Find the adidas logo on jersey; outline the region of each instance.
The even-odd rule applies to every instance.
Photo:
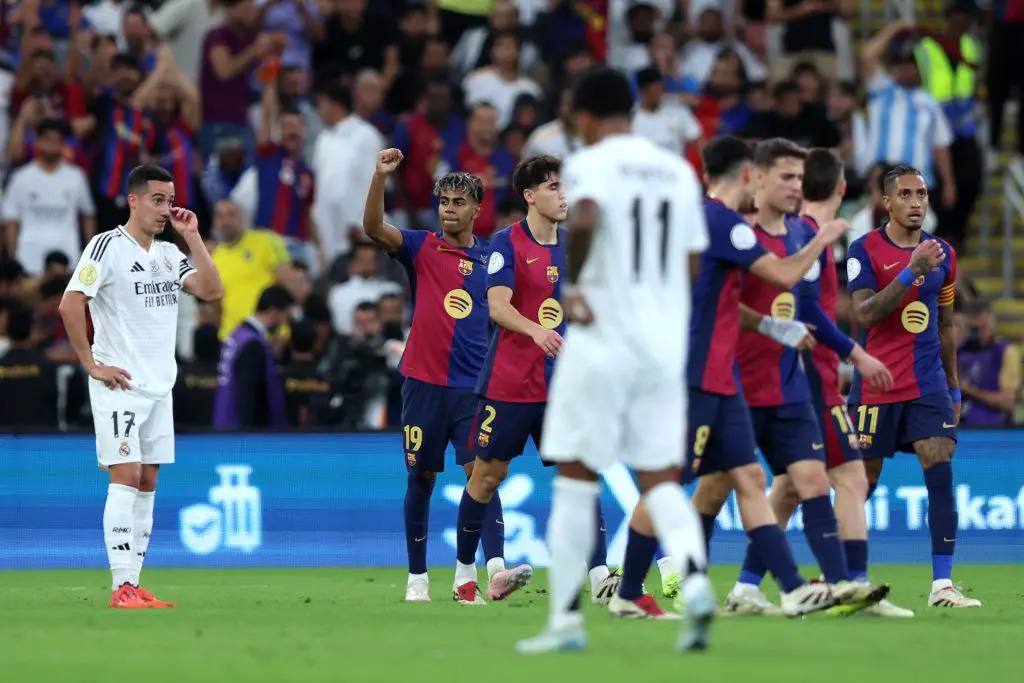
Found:
[[[134,263],[131,269],[131,272],[136,273],[141,272],[145,272],[145,270],[138,262],[134,262]]]

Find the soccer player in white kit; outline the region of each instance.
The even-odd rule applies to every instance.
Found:
[[[568,158],[561,174],[569,206],[567,258],[569,285],[564,304],[572,322],[554,372],[544,430],[543,457],[559,463],[547,536],[551,557],[549,622],[543,634],[517,644],[519,652],[532,653],[580,649],[587,646],[578,601],[585,563],[592,550],[599,472],[619,461],[635,469],[648,515],[631,523],[638,531],[657,536],[682,575],[686,614],[679,646],[684,650],[704,648],[716,601],[705,572],[706,556],[700,520],[678,482],[684,460],[685,406],[684,373],[690,314],[690,265],[708,245],[700,185],[691,166],[681,158],[630,132],[632,96],[627,78],[615,70],[598,66],[577,83],[573,100],[577,128],[587,147]]]
[[[175,345],[178,315],[178,291],[182,290],[207,301],[220,299],[224,292],[221,279],[200,235],[195,213],[174,205],[174,189],[170,173],[156,165],[133,168],[126,183],[130,216],[127,224],[97,235],[86,246],[59,307],[73,349],[89,377],[88,387],[96,435],[99,468],[109,471],[110,482],[103,514],[104,540],[113,578],[111,608],[173,607],[139,586],[139,578],[152,530],[155,489],[160,465],[174,462],[174,429],[171,391],[176,379]],[[153,240],[170,222],[191,250],[191,261],[172,243]],[[86,305],[91,312],[95,339],[90,347],[87,331]]]

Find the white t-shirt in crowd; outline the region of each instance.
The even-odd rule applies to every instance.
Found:
[[[494,107],[497,114],[499,132],[511,123],[515,101],[520,95],[529,94],[539,99],[543,94],[538,84],[529,78],[519,77],[510,81],[503,79],[493,67],[485,67],[469,74],[463,82],[466,105],[471,106],[480,103],[488,103]]]
[[[635,134],[649,140],[665,150],[678,154],[684,154],[685,145],[701,138],[703,129],[686,105],[678,101],[665,99],[655,112],[649,111],[637,106],[634,111],[632,129]]]

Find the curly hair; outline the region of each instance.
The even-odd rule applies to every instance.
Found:
[[[433,192],[438,197],[445,192],[460,193],[473,200],[478,204],[482,202],[484,191],[484,183],[478,176],[464,172],[453,172],[444,175],[436,181]]]

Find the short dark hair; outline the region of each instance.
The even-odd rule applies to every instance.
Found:
[[[291,293],[282,285],[277,284],[269,286],[262,292],[258,300],[256,308],[256,312],[264,312],[272,310],[286,311],[294,305],[295,300]]]
[[[52,117],[43,118],[36,126],[36,133],[37,137],[41,137],[46,134],[52,132],[56,132],[60,134],[62,138],[67,137],[70,133],[70,129],[67,123],[64,119]]]
[[[794,80],[801,75],[808,73],[813,74],[816,76],[821,77],[821,73],[817,67],[812,62],[806,61],[800,61],[794,65],[791,71],[791,76]]]
[[[773,97],[780,98],[790,94],[800,94],[801,90],[800,87],[795,80],[782,80],[773,87],[772,92]]]
[[[39,49],[30,54],[30,59],[34,59],[43,58],[53,62],[55,61],[55,56],[53,50],[45,49]]]
[[[354,258],[357,253],[362,250],[366,250],[372,252],[375,256],[380,248],[371,242],[359,241],[361,242],[355,242],[351,247],[350,258]]]
[[[398,294],[393,292],[389,292],[381,295],[378,299],[377,303],[380,304],[386,300],[396,300],[404,304],[404,298]]]
[[[316,331],[312,322],[305,320],[301,320],[291,324],[290,328],[291,346],[294,351],[300,353],[311,353],[314,349],[317,337]]]
[[[14,259],[0,260],[0,282],[14,282],[21,278],[25,275],[25,271],[21,263]]]
[[[802,193],[805,200],[815,202],[828,200],[834,195],[843,178],[844,172],[843,162],[835,152],[826,148],[814,148],[809,150],[805,162],[804,174],[802,184]]]
[[[44,260],[44,268],[54,264],[62,265],[66,267],[70,265],[69,257],[62,251],[54,250],[47,253]]]
[[[883,194],[887,195],[896,183],[897,179],[904,176],[915,175],[923,178],[923,174],[913,166],[901,164],[892,167],[883,175],[882,182],[882,188]]]
[[[648,67],[638,71],[636,74],[636,79],[638,88],[642,89],[650,85],[663,82],[661,71],[653,67]]]
[[[303,319],[315,323],[331,323],[331,317],[330,310],[325,299],[321,296],[312,296],[306,300],[303,312]]]
[[[478,176],[464,172],[452,172],[441,177],[435,184],[433,194],[439,198],[443,192],[452,192],[461,193],[470,198],[478,204],[482,202],[484,193],[484,183]]]
[[[111,59],[111,70],[121,67],[133,69],[141,73],[142,69],[137,59],[130,54],[124,53],[118,53]]]
[[[634,103],[632,89],[628,80],[621,72],[603,65],[598,65],[590,68],[581,76],[574,89],[573,96],[573,109],[577,112],[587,112],[601,119],[626,118],[630,116]]]
[[[31,310],[25,306],[16,302],[9,307],[7,311],[7,335],[12,342],[25,342],[30,338],[34,322],[34,318]]]
[[[70,281],[70,277],[66,276],[56,275],[47,279],[41,283],[39,290],[40,297],[44,300],[56,297],[62,296]]]
[[[352,111],[352,96],[351,89],[345,85],[334,80],[318,84],[315,94],[322,96],[330,101],[341,105],[348,111]]]
[[[732,175],[745,163],[753,162],[754,156],[753,149],[746,141],[734,136],[723,136],[709,141],[702,151],[702,157],[704,170],[709,179],[715,180]]]
[[[501,39],[506,38],[510,38],[516,41],[517,45],[521,44],[521,40],[519,34],[513,29],[501,29],[491,31],[491,36],[490,45],[492,46]]]
[[[355,312],[362,312],[371,311],[378,314],[378,305],[376,302],[368,301],[361,301],[355,308]]]
[[[759,142],[754,149],[754,162],[760,167],[766,169],[772,168],[780,159],[791,158],[805,160],[807,156],[807,150],[794,142],[784,138],[771,138]]]
[[[290,115],[297,116],[303,119],[303,113],[298,107],[293,104],[289,104],[280,108],[279,113],[279,117]]]
[[[173,178],[169,172],[160,166],[150,164],[137,166],[130,172],[127,181],[127,189],[128,193],[137,195],[144,194],[148,187],[149,181],[162,182],[173,182]]]
[[[549,155],[539,155],[526,158],[518,164],[513,173],[512,182],[514,192],[521,197],[525,190],[533,190],[542,184],[553,174],[560,173],[562,162],[556,157]]]

